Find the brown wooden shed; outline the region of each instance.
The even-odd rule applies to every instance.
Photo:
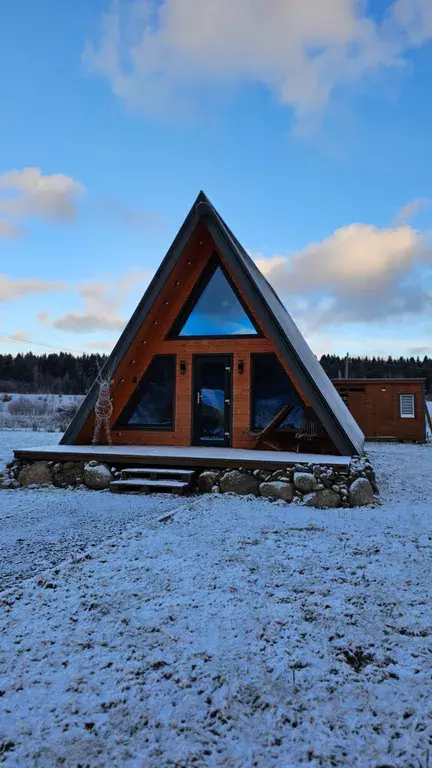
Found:
[[[425,384],[423,379],[336,379],[332,382],[365,435],[367,439],[374,439],[423,442],[426,438],[426,417]]]

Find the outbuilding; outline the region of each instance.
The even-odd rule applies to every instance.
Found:
[[[426,438],[426,420],[425,383],[423,379],[334,379],[333,383],[344,402],[368,440],[390,440],[423,442]]]

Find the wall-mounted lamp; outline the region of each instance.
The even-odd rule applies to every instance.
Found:
[[[137,377],[133,377],[132,380],[133,383],[137,383]]]
[[[186,364],[185,360],[180,360],[180,372],[181,374],[185,374],[186,372]]]
[[[243,374],[244,370],[244,361],[241,359],[239,359],[238,362],[238,372],[239,374]]]

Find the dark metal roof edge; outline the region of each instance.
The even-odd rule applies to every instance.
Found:
[[[105,364],[101,373],[111,377],[120,363],[134,339],[145,318],[156,300],[169,274],[174,267],[182,250],[199,220],[196,208],[200,202],[208,202],[205,195],[201,190],[156,272]],[[97,399],[98,385],[97,379],[91,387],[78,410],[61,439],[59,444],[73,444],[93,409]]]

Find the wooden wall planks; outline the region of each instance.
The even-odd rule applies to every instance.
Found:
[[[170,340],[166,337],[206,264],[215,251],[226,267],[224,260],[215,245],[205,225],[201,222],[183,252],[163,290],[117,369],[113,374],[114,384],[112,395],[114,407],[112,422],[114,424],[137,385],[131,380],[135,377],[139,381],[155,354],[173,354],[177,356],[176,367],[175,427],[173,431],[117,430],[112,434],[114,444],[181,445],[191,445],[192,358],[193,354],[210,354],[223,353],[233,355],[233,406],[232,448],[249,448],[253,439],[244,433],[250,428],[250,353],[275,353],[290,377],[305,405],[309,404],[300,387],[280,356],[273,342],[268,337],[235,339],[227,337],[223,339]],[[81,431],[77,443],[82,444],[90,443],[94,420],[92,415]],[[259,328],[260,320],[232,276],[233,281]],[[179,369],[180,359],[186,362],[186,372],[181,375]],[[237,363],[242,358],[245,371],[240,375]]]
[[[337,390],[343,392],[348,389],[347,395],[347,404],[349,409],[367,438],[394,438],[398,440],[417,441],[421,442],[425,440],[425,411],[424,384],[423,380],[384,379],[380,380],[354,379],[337,379],[333,381]],[[415,418],[401,418],[399,408],[399,396],[403,393],[415,394],[416,407]]]

